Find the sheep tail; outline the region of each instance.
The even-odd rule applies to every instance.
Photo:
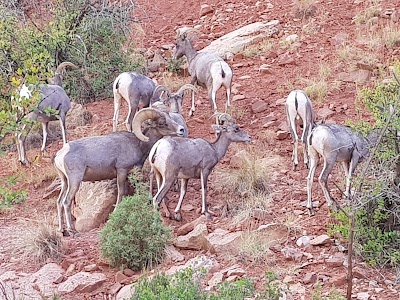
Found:
[[[119,87],[120,77],[117,82],[115,87],[116,89],[117,91]]]
[[[222,78],[225,78],[226,76],[226,74],[223,68],[221,63],[220,62],[221,70],[221,74]]]

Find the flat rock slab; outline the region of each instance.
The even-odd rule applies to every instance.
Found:
[[[83,293],[92,292],[98,288],[104,283],[106,279],[106,275],[100,273],[96,273],[80,272],[70,277],[64,282],[59,285],[58,290],[59,294],[65,294],[73,292]]]

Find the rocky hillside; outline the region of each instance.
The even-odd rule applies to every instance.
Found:
[[[196,29],[195,48],[202,49],[221,37],[250,24],[259,22],[257,29],[241,41],[241,47],[231,41],[215,48],[222,51],[234,74],[232,113],[244,130],[252,136],[251,145],[233,145],[210,177],[209,205],[215,216],[211,222],[198,214],[201,201],[200,182],[190,182],[183,210],[183,222],[164,220],[174,231],[175,241],[167,250],[167,259],[155,269],[172,274],[185,266],[202,266],[208,270],[204,285],[211,289],[222,280],[233,281],[242,277],[253,278],[258,289],[266,282],[265,271],[272,271],[277,275],[287,299],[311,299],[318,288],[326,295],[335,288],[344,296],[346,288],[347,255],[345,242],[328,235],[328,224],[335,221],[330,216],[321,189],[315,179],[313,194],[318,203],[315,216],[309,217],[305,208],[307,170],[300,161],[299,170],[293,172],[291,158],[292,148],[283,104],[288,93],[295,88],[305,89],[311,97],[318,118],[341,124],[348,120],[370,120],[370,116],[362,110],[357,110],[357,90],[380,80],[378,70],[387,68],[396,59],[400,58],[400,8],[397,0],[376,1],[360,0],[338,1],[273,0],[269,1],[243,0],[202,1],[190,0],[147,1],[138,0],[137,15],[139,22],[134,41],[146,53],[151,70],[150,75],[160,83],[173,87],[189,82],[189,77],[177,76],[165,70],[172,52],[177,30],[187,27]],[[56,215],[55,195],[42,199],[54,171],[49,159],[43,158],[22,171],[16,163],[17,153],[11,152],[0,159],[0,174],[3,178],[18,173],[26,180],[19,187],[29,191],[28,199],[0,217],[0,279],[10,290],[29,299],[42,299],[56,293],[64,299],[123,299],[132,283],[136,282],[140,274],[129,269],[121,270],[113,269],[99,254],[98,228],[91,229],[74,238],[63,237],[65,253],[57,260],[39,264],[25,258],[19,246],[25,233],[44,220],[52,222]],[[243,199],[247,199],[245,193],[234,199],[224,187],[226,174],[241,166],[243,150],[247,151],[266,175],[263,188],[267,195],[249,210],[244,210]],[[393,270],[375,270],[360,259],[355,259],[354,299],[399,299],[399,287]],[[92,116],[92,123],[75,128],[70,139],[112,131],[113,100],[107,99],[85,106]],[[214,139],[212,114],[205,89],[197,95],[195,116],[186,118],[191,136]],[[336,168],[330,179],[344,185],[341,169]],[[224,93],[221,89],[217,96],[217,104],[221,111],[224,104]],[[62,142],[56,141],[48,147],[53,155],[61,146]],[[177,193],[170,192],[172,209],[178,198]],[[330,184],[334,197],[340,199],[340,191]],[[89,188],[81,197],[87,200],[94,189]],[[34,157],[39,149],[31,149],[27,156]],[[185,114],[190,109],[188,100],[184,105]],[[120,118],[122,124],[126,111],[124,106]],[[110,192],[106,187],[97,198]],[[236,208],[242,208],[245,213],[237,213]]]

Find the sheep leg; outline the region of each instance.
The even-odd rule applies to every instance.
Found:
[[[81,180],[75,179],[72,182],[70,178],[68,181],[68,186],[67,190],[66,195],[62,204],[63,204],[66,222],[67,227],[67,231],[62,233],[65,235],[70,235],[74,236],[77,232],[73,223],[72,218],[72,213],[71,211],[72,203],[79,188],[80,183],[82,178],[79,179]]]
[[[329,176],[333,169],[337,157],[337,153],[331,151],[331,155],[327,156],[323,156],[324,160],[324,165],[321,173],[319,177],[319,182],[322,189],[325,197],[327,201],[329,207],[331,207],[334,202],[334,201],[330,194],[327,183],[328,179]]]
[[[174,181],[175,177],[173,176],[169,176],[167,177],[163,177],[162,183],[161,186],[156,194],[153,198],[153,206],[158,209],[160,206],[160,204],[166,196]],[[169,219],[171,216],[171,214],[166,203],[165,204],[167,216]]]
[[[214,114],[215,113],[217,112],[216,98],[216,94],[219,88],[219,86],[217,86],[213,83],[212,87],[209,93],[209,99],[211,103]]]
[[[29,161],[27,160],[26,155],[25,148],[24,148],[26,136],[27,136],[31,128],[30,125],[28,128],[26,132],[24,133],[25,129],[26,131],[27,124],[23,124],[23,125],[20,132],[17,135],[17,148],[19,157],[19,161],[24,165],[29,165]]]
[[[350,197],[351,179],[351,178],[355,171],[355,169],[358,164],[360,159],[360,155],[355,151],[353,151],[352,159],[351,159],[349,168],[347,169],[349,170],[348,174],[346,178],[346,189],[345,194],[348,196],[346,197]]]
[[[153,167],[151,167],[149,174],[149,197],[150,201],[153,197],[152,195],[153,181],[155,175],[154,172],[155,174]],[[157,186],[159,185],[157,180]]]
[[[307,137],[309,134],[310,126],[311,125],[307,123],[306,119],[303,119],[303,131],[301,139],[302,145],[303,143],[303,160],[304,164],[308,169],[308,161],[307,144]]]
[[[182,203],[187,190],[188,182],[190,180],[182,178],[181,181],[181,188],[180,197],[177,205],[174,211],[175,213],[175,220],[180,221],[182,221],[181,211],[180,213]]]
[[[349,195],[350,183],[349,175],[350,169],[350,165],[348,161],[343,161],[342,164],[343,169],[345,174],[346,182],[346,188],[344,194],[344,198],[347,199],[348,199]]]
[[[118,119],[121,102],[122,97],[121,96],[117,91],[114,91],[114,107],[113,124],[113,132],[117,131]]]
[[[60,123],[62,133],[63,143],[64,144],[68,143],[67,142],[66,125],[66,118],[65,114],[61,114],[63,115],[60,115]]]
[[[41,152],[43,156],[47,156],[46,147],[47,138],[48,134],[48,122],[44,123],[42,123],[43,139],[42,143]]]
[[[296,130],[296,116],[292,117],[289,114],[289,112],[287,112],[287,118],[290,132],[292,137],[293,143],[293,151],[292,156],[293,166],[293,170],[296,171],[297,170],[298,162],[298,136]]]
[[[129,101],[128,104],[129,108],[128,109],[128,115],[126,121],[126,127],[129,132],[132,132],[132,121],[137,110],[137,108],[139,104],[137,101],[137,103],[133,100],[134,101]],[[130,95],[129,98],[130,99],[132,99]]]
[[[202,197],[202,209],[201,213],[205,215],[207,218],[207,219],[211,220],[212,218],[211,214],[209,213],[206,201],[207,191],[207,186],[208,176],[210,172],[209,170],[204,170],[204,168],[201,172],[201,177]]]
[[[191,104],[191,108],[189,112],[189,116],[193,116],[193,115],[195,111],[195,95],[193,91],[192,90],[191,97],[192,102]],[[195,85],[197,81],[196,77],[193,77],[190,84]]]
[[[67,179],[63,173],[58,172],[61,180],[61,190],[59,196],[57,200],[57,208],[58,216],[59,228],[59,232],[63,233],[64,230],[63,225],[63,206],[62,204],[65,200],[66,193],[67,187]]]
[[[225,107],[225,113],[227,110],[230,106],[230,100],[231,90],[231,86],[227,86],[225,87],[226,89],[226,93],[227,101]]]
[[[314,155],[316,154],[310,156],[310,166],[309,173],[307,177],[307,196],[308,194],[307,202],[307,206],[309,213],[310,216],[314,215],[314,213],[312,201],[312,186],[316,168],[318,164],[319,158],[318,159],[318,154]]]
[[[126,184],[128,173],[130,171],[123,169],[117,169],[117,191],[118,189],[117,196],[117,201],[113,211],[115,211],[118,205],[122,199],[122,197],[126,195]]]

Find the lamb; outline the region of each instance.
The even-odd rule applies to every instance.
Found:
[[[158,191],[153,198],[153,205],[158,208],[177,177],[181,180],[181,191],[179,201],[175,210],[175,214],[174,218],[179,221],[182,219],[180,212],[182,202],[186,192],[189,179],[196,178],[201,180],[202,194],[202,208],[201,212],[207,216],[207,218],[211,218],[206,202],[207,186],[208,177],[215,166],[224,156],[231,142],[251,142],[250,136],[240,129],[233,118],[227,114],[220,114],[219,119],[220,125],[213,125],[214,129],[218,132],[218,138],[212,143],[200,138],[194,139],[190,138],[172,137],[166,137],[160,140],[154,145],[149,154],[149,161],[151,166],[154,170],[156,176]],[[167,216],[172,217],[167,207]]]
[[[325,163],[318,179],[329,207],[331,206],[334,200],[331,196],[327,185],[327,181],[336,161],[342,162],[346,178],[346,182],[345,197],[349,196],[350,192],[350,188],[351,178],[359,162],[368,155],[369,149],[376,144],[378,137],[375,131],[371,132],[365,139],[346,126],[334,124],[322,124],[315,127],[311,132],[307,139],[308,147],[308,154],[310,158],[310,169],[307,178],[307,194],[308,192],[307,206],[310,215],[314,215],[312,203],[312,186],[315,170],[321,155]]]
[[[176,43],[176,47],[173,55],[174,59],[178,59],[185,55],[189,63],[188,71],[191,76],[191,84],[197,84],[203,88],[207,88],[209,100],[212,106],[214,113],[217,112],[216,98],[216,94],[220,87],[224,86],[226,90],[226,95],[227,101],[225,107],[226,110],[230,105],[230,99],[232,79],[232,71],[228,64],[220,57],[214,53],[205,51],[203,52],[197,52],[193,46],[191,40],[188,38],[187,33],[184,33],[178,37]],[[188,115],[192,116],[195,110],[194,99],[192,95],[192,105]]]
[[[301,90],[294,90],[288,95],[285,106],[286,110],[287,121],[289,128],[293,141],[293,150],[292,159],[294,167],[292,168],[295,170],[297,169],[298,161],[298,145],[297,124],[300,118],[302,120],[303,130],[301,138],[303,145],[304,164],[308,167],[307,141],[307,137],[315,126],[314,112],[311,101],[307,96],[305,92]]]
[[[74,234],[76,230],[71,217],[71,206],[77,192],[82,181],[96,181],[117,178],[117,184],[118,190],[116,207],[121,200],[122,196],[126,194],[125,186],[129,171],[135,166],[142,167],[147,157],[152,146],[161,138],[166,135],[172,135],[183,136],[184,132],[184,128],[172,120],[168,113],[163,112],[153,108],[144,108],[138,112],[135,116],[132,124],[133,128],[133,132],[128,132],[124,131],[111,133],[103,136],[96,136],[84,138],[65,144],[63,148],[58,151],[54,159],[54,165],[58,173],[61,180],[61,190],[57,202],[59,229],[65,235]],[[62,213],[64,209],[67,228],[68,229],[64,230]],[[148,119],[149,123],[142,133],[141,124]]]
[[[37,121],[42,124],[43,138],[41,149],[42,154],[46,154],[46,144],[48,132],[48,123],[59,119],[62,133],[63,143],[67,144],[66,127],[65,123],[66,121],[66,116],[71,107],[71,103],[70,99],[63,88],[58,85],[47,85],[40,85],[40,95],[42,99],[39,103],[37,109],[28,113],[25,118],[30,121]],[[16,133],[17,141],[17,149],[20,162],[24,165],[28,165],[30,161],[26,158],[25,147],[25,139],[31,128],[32,122],[22,124],[22,128]],[[29,98],[32,95],[28,87],[24,85],[21,89],[20,93],[20,97],[25,97]],[[45,111],[50,109],[50,113]]]
[[[145,108],[150,106],[155,88],[155,83],[148,77],[135,72],[124,72],[116,78],[113,84],[114,104],[113,127],[113,132],[117,131],[118,117],[122,98],[128,103],[128,113],[126,121],[125,121],[128,132],[132,132],[132,122],[134,115],[139,107]]]

